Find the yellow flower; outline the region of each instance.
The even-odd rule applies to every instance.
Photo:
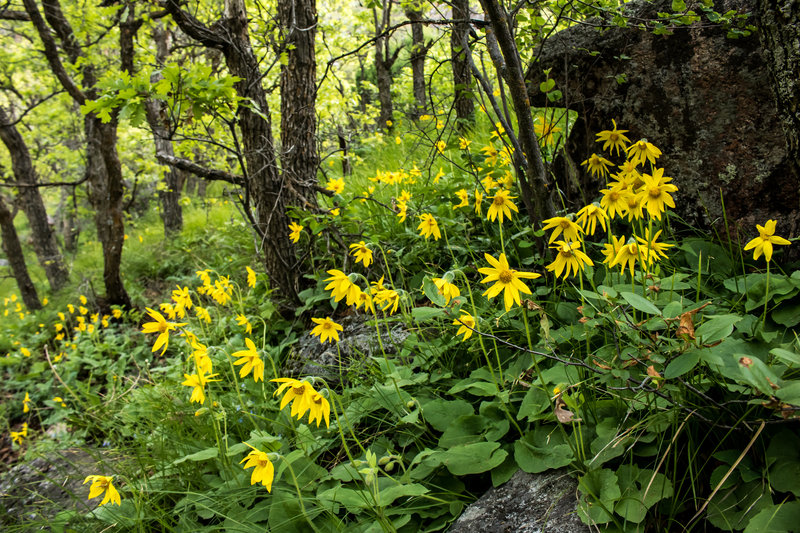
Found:
[[[163,346],[162,356],[167,349],[169,337],[169,332],[187,324],[179,323],[167,322],[162,314],[147,307],[148,314],[156,321],[142,324],[143,333],[160,333],[151,349],[153,353]]]
[[[204,285],[204,286],[208,286],[211,285],[211,282],[209,274],[211,271],[210,269],[206,269],[204,270],[196,271],[196,275],[200,278]]]
[[[194,359],[197,370],[198,368],[198,373],[209,374],[211,373],[213,364],[208,354],[206,346],[196,340],[192,340],[190,344],[193,350],[191,355]]]
[[[459,198],[460,202],[459,204],[453,206],[454,210],[459,208],[468,206],[469,202],[468,193],[466,189],[460,189],[454,194]]]
[[[70,314],[74,314],[75,310],[74,305],[72,304],[68,304],[67,307]]]
[[[504,216],[511,220],[511,211],[519,212],[518,208],[511,200],[517,197],[510,196],[510,192],[506,190],[498,190],[493,197],[492,202],[487,212],[487,219],[493,222],[499,215],[499,222],[503,224]]]
[[[231,355],[239,358],[233,365],[244,365],[240,370],[239,376],[242,378],[246,377],[252,369],[255,382],[263,381],[264,377],[264,363],[258,353],[255,345],[251,339],[245,337],[245,342],[248,349],[236,352]]]
[[[648,160],[653,166],[656,160],[662,153],[657,147],[645,139],[641,139],[627,148],[627,157],[636,165],[643,164]]]
[[[475,325],[475,320],[473,316],[467,312],[461,311],[461,316],[453,321],[453,325],[458,325],[460,326],[455,335],[463,335],[463,340],[466,340],[472,336]]]
[[[405,222],[405,221],[407,217],[407,204],[404,202],[397,202],[398,212],[396,216],[400,219],[399,222],[401,223]]]
[[[483,215],[482,214],[482,204],[483,194],[479,189],[475,189],[475,213],[479,216]]]
[[[279,387],[273,395],[278,395],[285,391],[285,393],[281,401],[280,409],[282,409],[291,402],[292,406],[290,414],[293,417],[297,416],[298,420],[309,410],[309,424],[316,420],[318,426],[323,417],[328,428],[329,426],[330,404],[321,394],[314,389],[310,383],[290,378],[277,378],[270,381],[282,384]]]
[[[419,118],[420,121],[427,121],[432,119],[432,116],[427,114],[423,114],[425,115],[421,115]]]
[[[326,186],[326,189],[333,192],[335,194],[340,194],[344,191],[345,185],[343,178],[339,178],[335,179],[331,179]]]
[[[444,128],[444,124],[441,120],[437,119],[436,124],[436,128],[441,130],[442,129]]]
[[[16,443],[21,446],[25,437],[26,439],[28,435],[28,423],[23,423],[21,430],[16,432],[11,430],[10,435],[12,442]]]
[[[358,300],[358,296],[361,291],[359,287],[352,282],[349,276],[341,271],[333,269],[326,272],[332,276],[323,281],[331,281],[324,290],[331,290],[331,295],[334,299],[336,303],[345,297],[347,305],[352,305]]]
[[[491,300],[501,292],[504,292],[504,302],[506,311],[509,311],[513,304],[521,305],[520,293],[531,294],[530,289],[522,282],[520,278],[527,279],[535,279],[541,277],[539,273],[519,272],[510,268],[504,253],[501,253],[497,260],[492,256],[487,253],[485,258],[492,268],[485,267],[478,269],[479,273],[488,276],[480,282],[485,283],[496,282],[482,294]]]
[[[209,324],[211,323],[211,318],[209,313],[207,309],[203,307],[195,306],[195,311],[197,318],[204,321]]]
[[[351,244],[349,247],[352,255],[356,256],[356,263],[361,262],[364,267],[368,267],[373,261],[373,252],[367,246],[363,240],[358,243]]]
[[[429,213],[420,215],[421,222],[416,229],[420,230],[420,235],[425,237],[426,241],[431,235],[436,240],[440,239],[441,235],[438,224],[433,215]]]
[[[79,300],[82,305],[86,305],[87,303],[87,299],[84,295],[80,295],[79,298]]]
[[[612,123],[613,127],[612,130],[604,130],[597,134],[596,133],[597,138],[596,142],[604,141],[602,149],[611,153],[612,148],[618,156],[620,147],[626,151],[626,143],[631,141],[623,134],[628,132],[628,130],[618,130],[614,119],[612,119]]]
[[[583,229],[569,218],[565,217],[554,217],[543,221],[544,225],[543,230],[553,229],[553,232],[550,237],[548,242],[553,243],[557,237],[563,233],[564,239],[570,241],[580,241],[581,237],[580,234],[583,233]]]
[[[246,469],[254,467],[251,477],[251,485],[259,483],[263,484],[269,493],[273,484],[275,469],[267,453],[254,448],[248,444],[253,449],[240,463],[246,462],[243,468]]]
[[[675,207],[674,199],[668,193],[678,191],[678,187],[668,182],[673,178],[663,176],[664,169],[655,169],[652,175],[644,174],[642,178],[644,182],[643,190],[639,194],[641,203],[647,210],[650,215],[660,220],[662,212],[666,211],[666,207]]]
[[[343,327],[332,320],[328,317],[324,318],[312,318],[312,320],[317,326],[312,329],[311,334],[313,336],[318,336],[320,341],[322,344],[331,339],[332,339],[339,343],[339,338],[338,331],[343,331]]]
[[[494,139],[495,137],[499,139],[505,132],[504,128],[500,122],[496,122],[495,125],[495,131],[494,129],[491,133],[490,139]]]
[[[57,404],[60,404],[61,407],[67,407],[67,405],[64,401],[63,398],[57,396],[53,398],[52,397],[52,401]]]
[[[79,309],[80,314],[82,315],[86,315],[88,312],[88,308],[84,307],[85,306],[80,306]]]
[[[25,357],[29,357],[31,356],[31,352],[25,347],[21,347],[20,350],[21,354]]]
[[[376,292],[374,295],[373,301],[374,305],[379,306],[383,305],[384,306],[380,309],[386,313],[387,309],[390,315],[394,314],[398,308],[400,300],[400,296],[398,292],[392,289],[383,289]]]
[[[29,404],[31,403],[31,399],[28,392],[26,392],[23,401],[23,413],[27,413],[31,410]]]
[[[386,120],[386,125],[387,127],[391,127],[393,124],[392,120]]]
[[[293,221],[289,225],[290,233],[289,237],[295,245],[299,241],[301,233],[305,226],[300,225]]]
[[[372,297],[367,293],[363,291],[360,291],[355,305],[357,311],[363,305],[366,312],[368,310],[374,314],[375,310]]]
[[[538,122],[534,124],[534,130],[540,142],[544,144],[545,146],[554,144],[554,133],[561,131],[561,128],[555,125],[555,123],[546,121],[541,124]]]
[[[593,235],[595,232],[598,220],[604,232],[606,229],[606,222],[608,215],[598,204],[594,203],[586,206],[577,212],[577,223],[581,225],[584,231],[589,235]]]
[[[249,334],[252,332],[252,326],[247,317],[242,314],[237,314],[236,320],[238,325],[240,326],[244,326],[245,328],[246,333]]]
[[[452,298],[460,296],[460,291],[457,286],[443,278],[433,278],[433,281],[439,292],[445,299],[445,304],[448,304]],[[445,277],[453,276],[451,274]]]
[[[191,375],[184,373],[185,380],[181,384],[185,386],[193,387],[192,393],[190,399],[190,403],[199,403],[204,404],[205,398],[204,387],[207,382],[221,381],[217,379],[210,379],[218,374],[211,374],[206,376],[200,369],[196,374]]]
[[[585,268],[585,265],[594,265],[591,260],[580,248],[580,242],[568,242],[561,240],[556,242],[557,246],[552,248],[558,250],[558,254],[553,262],[545,267],[547,270],[555,273],[556,278],[563,274],[564,279],[573,271],[576,275]]]
[[[657,241],[662,231],[662,230],[657,231],[651,238],[650,232],[650,228],[645,228],[645,236],[644,238],[636,236],[636,240],[646,249],[645,256],[652,261],[656,261],[660,258],[666,258],[667,256],[664,251],[668,248],[675,245]]]
[[[100,505],[104,505],[110,502],[121,506],[121,499],[119,494],[112,484],[113,476],[90,475],[85,478],[83,485],[91,481],[89,494],[87,499],[91,499],[106,493]]]
[[[459,149],[464,150],[468,150],[469,146],[472,142],[472,141],[467,139],[463,137],[459,137]]]
[[[771,261],[773,250],[773,245],[789,245],[791,242],[779,236],[774,235],[776,228],[776,220],[769,219],[764,226],[758,225],[756,226],[759,232],[759,236],[748,242],[744,248],[745,252],[753,248],[754,252],[753,259],[756,260],[763,254],[767,262]]]
[[[247,278],[247,283],[249,287],[254,288],[256,285],[256,274],[254,270],[248,266],[246,266]]]
[[[176,303],[178,307],[178,313],[181,318],[184,316],[183,309],[191,309],[193,304],[190,295],[188,286],[182,288],[178,285],[176,290],[172,290],[172,298]]]
[[[398,202],[406,203],[411,200],[413,194],[403,188],[400,195],[397,199]]]
[[[397,145],[398,145],[402,144],[403,140],[402,139],[400,136],[396,136],[395,141]]]
[[[340,215],[340,208],[336,208],[331,210],[330,211],[331,216],[336,217]]]
[[[445,174],[442,167],[441,166],[439,170],[437,173],[434,177],[433,182],[434,184],[438,184],[440,179],[445,175]]]
[[[443,154],[446,148],[446,142],[442,140],[439,140],[436,144],[436,148],[440,154]]]
[[[587,166],[590,172],[593,177],[608,175],[608,166],[612,164],[610,161],[596,154],[592,154],[589,158],[581,163],[581,166]]]
[[[645,204],[645,198],[641,195],[637,194],[629,187],[624,197],[626,204],[626,217],[629,222],[643,218],[643,211]]]
[[[601,251],[605,257],[603,261],[604,264],[609,264],[614,261],[617,255],[625,244],[626,242],[625,237],[617,237],[612,234],[612,242],[603,245],[605,249]]]
[[[637,261],[641,263],[648,261],[647,253],[647,249],[638,245],[635,239],[631,238],[627,243],[623,245],[609,266],[621,265],[621,270],[623,273],[627,265],[629,266],[632,277],[634,274],[634,266]]]
[[[627,197],[629,193],[625,182],[617,182],[609,188],[601,190],[602,197],[600,203],[601,207],[606,211],[610,218],[614,218],[618,213],[622,218],[627,212]]]

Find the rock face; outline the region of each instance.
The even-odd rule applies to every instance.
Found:
[[[520,470],[505,484],[490,490],[466,509],[449,530],[450,533],[588,533],[591,529],[582,523],[576,514],[577,498],[577,481],[568,475],[566,470],[561,469],[538,474],[529,474]]]
[[[369,357],[398,354],[400,346],[410,333],[401,326],[396,325],[388,329],[386,324],[380,324],[380,342],[375,326],[362,315],[352,315],[337,320],[343,327],[343,331],[339,332],[340,341],[338,345],[330,343],[320,344],[319,339],[308,334],[304,335],[297,343],[290,358],[286,361],[284,370],[291,376],[315,376],[323,378],[331,385],[340,385],[340,355],[341,357],[341,370],[346,381],[346,374],[355,364]]]
[[[723,214],[720,198],[721,190],[732,234],[743,229],[742,239],[754,236],[756,223],[763,224],[768,218],[777,218],[779,235],[796,236],[800,230],[800,181],[788,151],[759,37],[755,34],[737,39],[727,39],[725,28],[707,23],[675,29],[672,35],[659,35],[633,28],[620,28],[594,18],[589,25],[579,25],[553,35],[544,45],[539,63],[534,63],[527,75],[533,105],[543,105],[543,97],[538,88],[543,69],[551,68],[557,87],[563,91],[565,105],[580,114],[567,146],[571,164],[565,159],[556,162],[553,169],[572,202],[582,202],[595,196],[598,185],[585,170],[566,172],[595,152],[600,154],[602,145],[595,142],[595,133],[610,128],[613,118],[632,140],[646,138],[664,152],[658,163],[680,189],[675,196],[678,214],[694,227],[722,229]],[[669,0],[650,3],[638,0],[625,5],[633,20],[657,18],[657,12],[671,12]],[[756,10],[755,0],[726,0],[716,10],[736,9],[743,13]],[[587,198],[580,198],[579,189],[584,190]]]

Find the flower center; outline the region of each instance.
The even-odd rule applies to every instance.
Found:
[[[656,198],[660,197],[661,193],[661,191],[659,187],[658,186],[654,186],[649,189],[648,193],[651,198]]]
[[[609,199],[612,201],[616,201],[618,200],[620,195],[619,192],[613,191],[610,193],[609,194]]]
[[[322,324],[322,328],[325,330],[329,330],[333,329],[332,326],[332,324],[328,322],[326,322]]]
[[[498,278],[501,283],[505,284],[509,284],[514,278],[514,271],[510,270],[504,270],[499,273]]]
[[[609,140],[613,143],[615,143],[617,142],[619,138],[619,134],[612,132],[609,136]]]
[[[504,203],[504,198],[501,196],[495,196],[493,200],[493,204],[498,206],[502,206]]]

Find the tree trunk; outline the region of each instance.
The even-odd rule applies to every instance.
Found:
[[[317,207],[315,190],[319,158],[316,142],[317,121],[316,112],[316,70],[315,43],[317,20],[315,0],[278,0],[280,22],[285,35],[284,48],[288,54],[288,61],[281,69],[280,81],[281,91],[281,164],[285,180],[292,184],[294,191],[288,203],[307,209]]]
[[[394,53],[390,53],[390,42],[389,35],[383,35],[383,31],[390,25],[392,0],[383,0],[380,18],[377,9],[373,7],[373,17],[376,35],[375,44],[375,64],[380,110],[378,122],[378,128],[388,127],[393,118],[393,104],[391,90],[393,81],[392,68],[400,52],[400,47],[396,48]]]
[[[164,177],[165,187],[158,192],[161,205],[161,216],[166,237],[182,232],[183,225],[182,208],[180,202],[185,173],[174,166],[170,166]],[[149,99],[145,102],[146,118],[153,135],[156,153],[174,157],[174,151],[164,102],[160,100]],[[153,29],[153,38],[156,44],[156,61],[157,65],[163,65],[169,53],[169,42],[171,38],[171,31],[160,25]],[[159,72],[151,76],[151,83],[157,83],[162,77]]]
[[[789,156],[793,161],[795,176],[800,176],[800,4],[793,0],[758,0],[756,21],[763,50],[779,117],[786,139]]]
[[[15,126],[11,124],[8,116],[4,109],[0,108],[0,139],[6,146],[10,154],[15,179],[21,186],[17,189],[21,207],[28,218],[36,254],[39,261],[45,272],[52,290],[57,291],[65,285],[69,278],[69,274],[64,262],[56,240],[55,233],[49,222],[45,206],[38,188],[35,186],[38,181],[27,145]]]
[[[35,287],[29,275],[25,261],[23,252],[13,220],[13,216],[0,195],[0,235],[2,235],[2,248],[9,262],[23,301],[29,310],[38,310],[42,307]]]
[[[426,112],[427,103],[425,76],[424,66],[428,48],[425,43],[423,25],[418,21],[422,19],[422,13],[419,5],[411,4],[406,9],[406,15],[412,23],[411,27],[412,31],[412,44],[410,54],[410,59],[412,70],[412,79],[413,91],[415,99],[415,107],[413,115],[415,119]]]
[[[472,80],[472,74],[467,54],[471,53],[469,46],[469,36],[470,24],[466,22],[458,22],[453,25],[451,36],[451,58],[453,73],[454,108],[456,112],[457,124],[461,128],[474,122],[474,104],[471,90]],[[470,18],[469,0],[453,0],[453,20],[466,20]]]
[[[480,0],[491,26],[486,28],[488,40],[493,37],[488,33],[493,32],[505,63],[501,67],[495,63],[498,73],[506,81],[518,121],[519,139],[525,158],[525,168],[519,177],[521,197],[531,218],[546,219],[555,216],[555,210],[537,137],[535,133],[532,114],[520,58],[509,24],[508,16],[498,0]]]
[[[75,216],[76,210],[75,201],[76,199],[73,187],[73,194],[69,195],[65,186],[61,191],[61,195],[58,209],[59,217],[59,228],[64,244],[64,249],[68,252],[75,252],[76,250],[78,237],[80,232]],[[70,203],[70,195],[72,205],[67,205]]]

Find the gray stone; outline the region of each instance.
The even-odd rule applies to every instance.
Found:
[[[508,482],[498,487],[491,489],[478,500],[467,508],[451,527],[450,533],[586,533],[590,531],[589,527],[581,522],[576,513],[577,501],[577,480],[570,476],[566,470],[560,469],[537,474],[531,474],[520,471],[516,472]]]
[[[291,376],[315,376],[323,378],[332,386],[340,384],[340,360],[341,362],[341,372],[346,381],[346,376],[355,366],[371,357],[380,357],[384,355],[396,355],[409,333],[402,324],[380,323],[380,343],[374,320],[363,315],[357,314],[334,320],[343,326],[343,331],[339,332],[340,341],[337,345],[329,342],[321,344],[318,337],[312,337],[309,333],[303,336],[295,345],[292,353],[285,364],[284,370]]]

